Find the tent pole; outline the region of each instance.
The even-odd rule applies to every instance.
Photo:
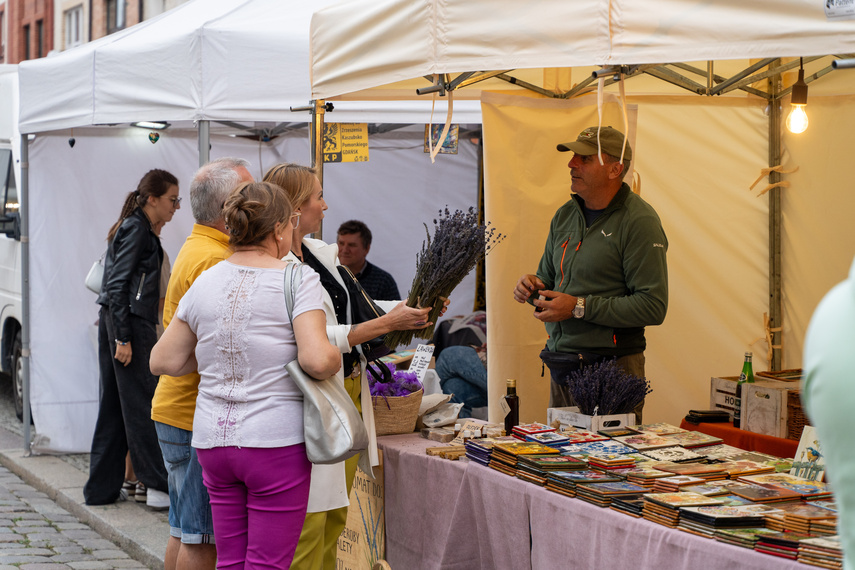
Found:
[[[782,330],[777,330],[782,327],[782,225],[781,187],[774,187],[769,193],[769,325],[771,332],[771,370],[782,370]],[[781,103],[779,96],[781,89],[781,75],[776,75],[769,78],[770,109],[769,116],[769,167],[780,165],[782,154],[782,135],[781,131],[782,121]],[[769,176],[769,184],[780,182],[782,174],[774,170]],[[777,67],[779,62],[775,61],[770,67]]]
[[[200,167],[208,163],[210,159],[210,121],[206,120],[199,120],[197,123],[199,159],[199,165]]]
[[[21,252],[21,265],[22,281],[21,285],[22,303],[22,384],[24,451],[26,456],[31,455],[31,435],[30,382],[30,295],[29,282],[30,260],[28,211],[29,205],[29,181],[28,134],[21,134],[21,175],[19,213]],[[13,369],[12,378],[15,383],[15,373]]]
[[[324,100],[314,100],[311,102],[312,108],[312,121],[310,131],[311,163],[322,186],[324,181],[323,172],[324,165],[323,158],[323,141],[325,106]],[[323,239],[323,222],[321,222],[321,227],[314,237],[318,239]]]

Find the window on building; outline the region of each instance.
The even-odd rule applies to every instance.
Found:
[[[36,57],[40,58],[45,55],[44,44],[44,27],[43,20],[36,20],[36,39],[37,43],[36,50],[37,54]]]
[[[24,51],[23,49],[24,56],[23,60],[27,60],[31,59],[31,39],[30,26],[26,24],[23,28],[23,33]]]
[[[4,33],[5,25],[5,11],[0,9],[0,63],[5,62],[5,37]]]
[[[64,42],[63,49],[70,49],[82,43],[83,27],[83,6],[79,5],[64,12]]]
[[[125,0],[106,0],[107,26],[107,33],[109,34],[122,29],[125,27]]]

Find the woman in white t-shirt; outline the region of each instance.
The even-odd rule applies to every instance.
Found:
[[[197,369],[201,376],[194,418],[192,446],[196,448],[211,501],[219,567],[265,566],[284,569],[290,565],[306,512],[311,470],[303,441],[302,394],[286,372],[284,364],[296,358],[307,373],[322,379],[337,372],[341,364],[340,353],[327,339],[320,280],[315,272],[304,266],[301,284],[295,298],[293,325],[288,319],[284,297],[284,254],[289,251],[293,229],[299,222],[283,190],[274,184],[246,183],[232,191],[223,209],[234,255],[200,275],[180,302],[174,319],[152,352],[151,365],[153,373],[178,376]]]

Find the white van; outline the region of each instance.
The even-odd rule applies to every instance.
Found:
[[[0,212],[0,372],[11,376],[14,382],[14,397],[16,413],[20,420],[23,416],[23,368],[21,355],[22,349],[22,305],[21,288],[22,284],[20,226],[18,192],[20,177],[20,138],[18,132],[18,89],[16,65],[0,65],[0,204],[2,208]]]

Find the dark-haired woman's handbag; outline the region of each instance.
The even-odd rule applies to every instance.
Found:
[[[349,268],[339,264],[337,267],[346,287],[350,301],[352,322],[355,324],[369,321],[384,315],[385,311],[379,307],[363,288]],[[370,362],[390,353],[391,351],[385,344],[385,334],[362,343],[363,353]]]
[[[369,444],[369,437],[361,416],[347,391],[334,375],[326,379],[316,379],[307,375],[296,359],[285,366],[291,378],[303,393],[303,410],[304,438],[308,458],[312,463],[325,464],[338,463],[367,449]],[[284,288],[286,309],[291,320],[296,293],[302,278],[302,264],[290,263],[285,267]]]

